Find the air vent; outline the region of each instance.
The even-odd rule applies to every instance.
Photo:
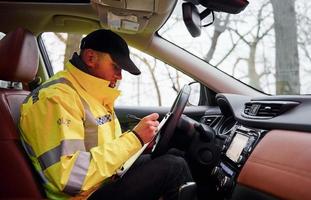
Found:
[[[265,104],[261,105],[257,113],[257,116],[271,117],[275,117],[275,116],[279,115],[280,112],[283,105],[281,104],[276,104],[264,105]]]
[[[285,112],[299,104],[298,102],[293,102],[283,101],[285,102],[279,101],[271,101],[267,102],[263,101],[261,102],[251,102],[245,103],[245,107],[244,112],[247,116],[247,117],[256,118],[272,118],[277,116]]]
[[[215,126],[219,121],[220,120],[222,116],[216,115],[214,116],[206,116],[202,117],[201,122],[211,127]]]

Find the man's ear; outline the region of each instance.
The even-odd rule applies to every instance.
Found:
[[[94,50],[90,49],[85,49],[82,55],[81,54],[82,59],[89,68],[93,68],[97,65],[96,64],[98,57],[97,53]]]

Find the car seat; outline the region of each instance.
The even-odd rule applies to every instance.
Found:
[[[20,111],[20,106],[25,98],[29,94],[28,90],[9,88],[0,88],[0,155],[0,199],[19,199],[23,198],[34,199],[41,199],[45,197],[43,191],[38,181],[37,176],[32,167],[31,163],[22,146],[19,135],[18,126]],[[30,32],[23,28],[17,28],[17,29],[9,33],[0,40],[0,80],[15,82],[20,82],[26,85],[34,79],[38,69],[39,57],[37,42],[35,36]]]

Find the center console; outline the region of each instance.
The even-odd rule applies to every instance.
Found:
[[[229,136],[226,139],[222,147],[221,156],[220,162],[214,168],[211,175],[215,179],[217,192],[218,191],[225,194],[230,194],[235,184],[240,171],[243,165],[259,140],[261,138],[265,131],[260,129],[248,128],[241,125],[235,125],[232,129]]]

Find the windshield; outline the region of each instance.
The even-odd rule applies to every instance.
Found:
[[[258,0],[256,1],[251,1],[244,11],[236,15],[224,13],[215,12],[215,20],[213,25],[203,28],[199,37],[193,38],[186,28],[182,18],[182,11],[181,7],[182,1],[178,1],[175,9],[167,22],[159,31],[159,35],[173,43],[181,47],[235,78],[263,92],[270,94],[311,94],[311,33],[311,13],[310,9],[311,5],[311,1],[307,0]],[[202,25],[207,24],[211,18],[207,17],[202,23]],[[204,8],[200,6],[199,10],[202,11]]]

